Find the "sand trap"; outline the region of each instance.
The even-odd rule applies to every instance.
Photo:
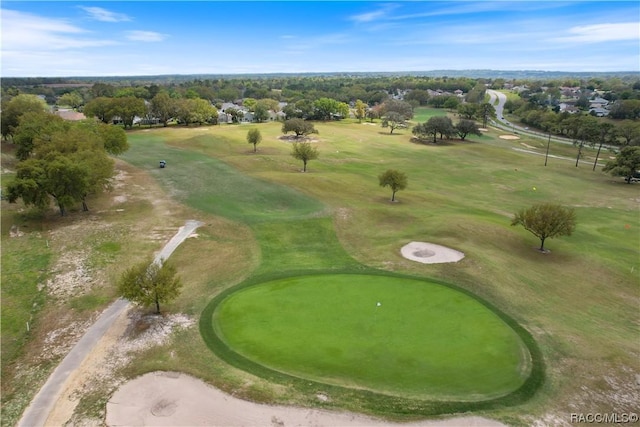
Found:
[[[500,135],[499,138],[509,140],[516,140],[520,139],[520,137],[513,135]]]
[[[115,392],[107,404],[106,425],[111,426],[222,426],[228,427],[239,426],[368,426],[443,427],[505,427],[502,423],[480,417],[458,417],[445,420],[397,424],[351,413],[258,404],[242,400],[226,394],[196,378],[181,373],[165,372],[156,372],[146,374],[125,384]]]
[[[464,253],[459,251],[435,244],[423,242],[411,242],[401,248],[401,253],[403,257],[414,261],[431,264],[432,263],[441,263],[456,262],[464,258]]]

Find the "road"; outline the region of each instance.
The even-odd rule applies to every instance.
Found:
[[[81,364],[96,344],[122,312],[131,306],[128,300],[118,299],[107,308],[76,344],[53,372],[27,408],[17,425],[19,427],[37,427],[44,426],[47,419],[55,404],[58,400],[68,378]],[[158,263],[162,260],[166,260],[181,243],[203,223],[189,219],[155,257],[154,262]]]

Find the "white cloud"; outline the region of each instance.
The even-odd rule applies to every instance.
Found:
[[[134,41],[151,42],[159,42],[165,40],[168,36],[168,35],[150,31],[127,31],[126,34],[127,39]]]
[[[626,22],[624,23],[609,23],[580,26],[573,27],[568,30],[568,34],[551,39],[555,41],[568,42],[579,42],[592,43],[614,41],[631,40],[640,41],[640,22]]]
[[[98,7],[94,7],[78,6],[83,10],[89,15],[91,19],[106,22],[114,22],[131,21],[131,18],[124,14],[109,11],[103,8]]]
[[[43,17],[17,11],[2,9],[2,45],[3,57],[6,50],[15,52],[22,51],[45,51],[94,47],[116,44],[114,41],[88,38],[86,30],[71,24],[64,19],[56,19]]]
[[[356,15],[349,17],[349,19],[358,23],[364,23],[382,19],[388,16],[389,13],[399,5],[391,4],[386,4],[377,10],[372,11]]]

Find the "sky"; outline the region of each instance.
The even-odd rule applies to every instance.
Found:
[[[385,72],[477,69],[567,71],[571,72],[640,71],[640,2],[636,1],[420,1],[255,1],[201,1],[189,2],[167,1],[4,1],[0,2],[1,46],[1,77],[134,76],[138,75],[339,72]]]

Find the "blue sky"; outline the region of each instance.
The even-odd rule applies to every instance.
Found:
[[[362,72],[484,69],[568,71],[640,71],[640,2],[636,1],[538,1],[386,1],[260,2],[84,1],[1,1],[1,76],[86,76],[292,72]]]

